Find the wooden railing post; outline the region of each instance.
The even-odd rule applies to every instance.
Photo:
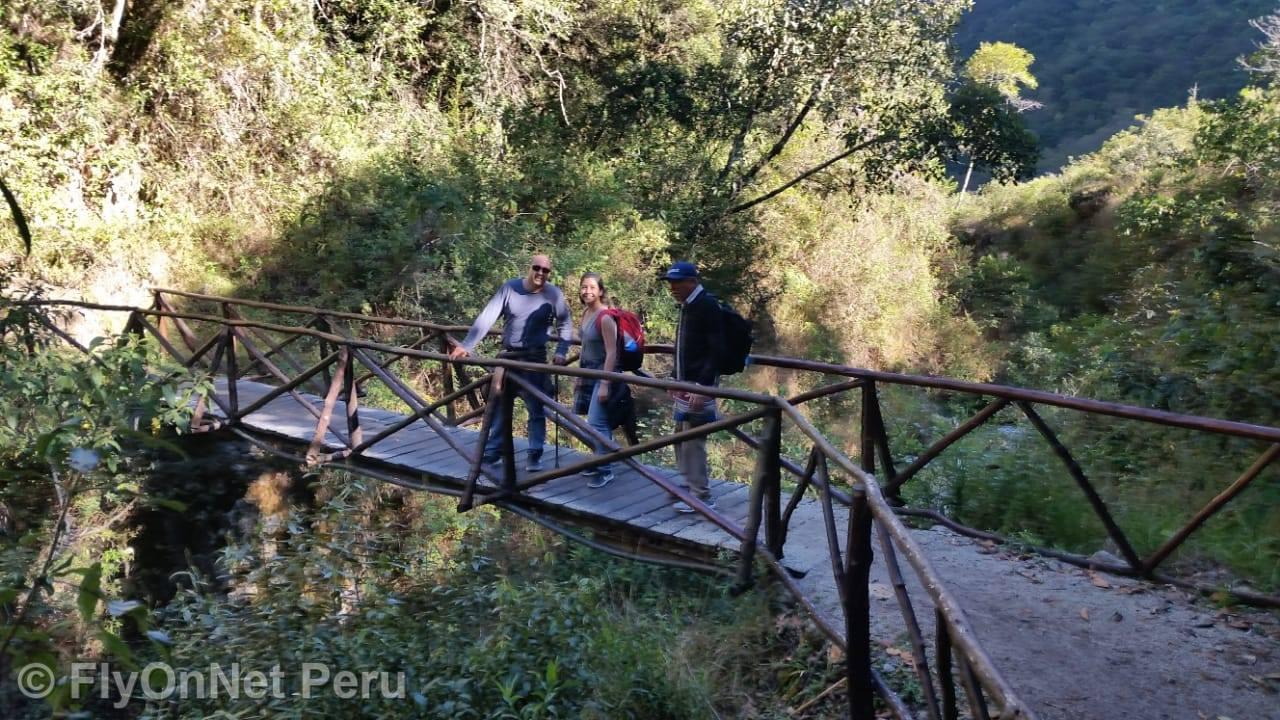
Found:
[[[238,392],[237,385],[238,366],[237,361],[237,348],[236,337],[233,326],[227,325],[225,329],[225,339],[224,343],[226,368],[228,383],[228,392],[229,410],[232,417],[228,419],[234,422],[239,414]]]
[[[116,341],[122,344],[125,340],[126,336],[131,335],[142,337],[145,332],[141,324],[141,320],[140,311],[134,309],[129,315],[125,325],[122,330],[120,340]]]
[[[887,429],[884,422],[878,391],[873,383],[869,383],[870,387],[870,400],[869,404],[872,440],[880,455],[880,459],[883,469],[884,486],[896,487],[896,472],[887,434]],[[886,491],[890,498],[896,501],[898,497],[896,491],[891,492]]]
[[[333,333],[328,319],[322,316],[316,316],[313,322],[313,326],[320,331],[329,334]],[[323,339],[319,339],[317,344],[318,346],[318,354],[320,358],[326,357],[332,351],[331,347],[331,343]],[[327,387],[331,383],[332,378],[327,367],[322,372],[321,376],[323,384]]]
[[[464,491],[458,506],[458,512],[464,512],[473,508],[476,484],[482,472],[484,450],[490,435],[493,431],[492,422],[494,414],[499,405],[497,383],[501,380],[496,372],[489,384],[489,390],[487,394],[489,401],[485,406],[475,448],[475,456],[464,487]]]
[[[454,393],[453,363],[442,361],[442,369],[444,392],[446,397]],[[447,356],[452,349],[446,333],[440,332],[438,336],[440,353]],[[447,423],[451,425],[456,425],[456,413],[452,401],[445,406]]]
[[[156,318],[156,326],[159,337],[167,341],[169,338],[169,333],[168,326],[171,321],[166,315],[158,315]],[[160,311],[165,310],[165,304],[159,291],[153,291],[153,303],[150,309]]]
[[[354,451],[362,443],[363,435],[359,417],[359,388],[356,381],[354,354],[343,346],[342,353],[345,357],[343,381],[343,390],[346,398],[345,403],[349,448]]]
[[[766,448],[773,443],[772,431],[775,422],[778,429],[782,427],[781,419],[772,413],[765,416],[765,432],[767,436],[755,459],[755,473],[751,481],[751,492],[746,505],[746,523],[737,568],[737,582],[733,587],[733,593],[745,592],[750,586],[755,562],[755,544],[760,536],[760,522],[764,514],[764,498],[768,493],[768,464],[767,457],[772,454]],[[781,518],[778,522],[778,528],[782,525]]]
[[[874,718],[874,690],[872,677],[870,624],[869,579],[873,557],[871,534],[873,516],[865,489],[854,493],[849,514],[844,580],[846,584],[844,596],[846,628],[846,668],[850,718],[854,720],[870,720]]]
[[[869,474],[875,475],[875,430],[874,426],[876,394],[874,381],[868,381],[862,388],[860,450],[861,468]]]
[[[782,522],[781,483],[781,439],[782,429],[781,410],[773,409],[764,418],[764,428],[757,463],[757,482],[763,482],[763,510],[765,530],[765,543],[768,550],[777,559],[782,559],[785,531]]]
[[[744,592],[750,586],[753,576],[753,564],[762,520],[767,514],[765,542],[771,554],[781,549],[782,533],[780,491],[780,460],[781,410],[771,410],[765,417],[765,428],[761,445],[759,449],[748,501],[748,514],[739,560],[739,572],[733,592]]]
[[[332,413],[341,390],[349,385],[349,372],[352,368],[350,361],[350,351],[345,345],[339,348],[339,358],[336,373],[327,390],[322,411],[318,419],[311,443],[306,454],[308,463],[316,462],[324,445],[324,439],[328,432]]]
[[[513,494],[516,492],[517,474],[515,456],[513,427],[514,401],[517,392],[513,386],[508,386],[504,381],[499,400],[501,404],[502,420],[500,429],[502,441],[502,453],[504,469],[503,476],[503,491]]]
[[[936,635],[935,654],[938,682],[941,688],[942,720],[958,720],[959,715],[956,691],[952,667],[952,645],[946,617],[941,608],[935,608],[935,625]]]
[[[871,670],[869,578],[873,555],[871,540],[872,513],[865,489],[857,489],[853,495],[849,511],[844,574],[845,591],[842,595],[846,625],[846,671],[850,718],[854,720],[870,720],[874,715]],[[876,410],[875,383],[869,380],[862,388],[860,448],[861,468],[872,476],[875,471],[876,430],[875,426]]]

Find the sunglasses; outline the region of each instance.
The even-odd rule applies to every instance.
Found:
[[[539,265],[533,264],[535,265],[531,265],[531,270],[536,273],[539,273],[545,275],[550,275],[552,271],[551,267],[546,267]]]

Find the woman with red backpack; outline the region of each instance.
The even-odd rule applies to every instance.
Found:
[[[608,295],[602,278],[598,273],[588,272],[580,279],[579,298],[585,308],[579,332],[582,345],[580,364],[582,368],[621,372],[631,368],[630,354],[640,354],[643,350],[643,335],[630,327],[639,323],[632,314],[609,307]],[[632,409],[630,388],[626,383],[580,378],[575,387],[574,411],[585,415],[590,426],[609,439],[613,440],[613,429],[624,423]],[[614,479],[611,463],[581,473],[589,479],[588,487],[602,488]],[[604,447],[595,447],[597,453],[606,452]]]

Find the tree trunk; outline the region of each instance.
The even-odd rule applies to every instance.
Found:
[[[118,39],[113,48],[107,67],[117,79],[124,79],[145,55],[160,24],[173,0],[137,0],[127,3],[123,0],[117,0],[117,10],[120,18],[115,23],[118,34]]]

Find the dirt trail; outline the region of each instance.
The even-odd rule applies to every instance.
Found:
[[[1182,720],[1280,720],[1280,614],[1234,608],[1222,611],[1177,589],[1097,574],[1047,558],[1021,556],[976,542],[941,528],[913,533],[928,558],[967,613],[976,635],[1011,686],[1042,720],[1081,720],[1131,718]],[[872,575],[873,633],[878,640],[908,650],[909,644],[877,544],[877,559]],[[810,548],[803,555],[788,557],[787,565],[811,570],[801,582],[828,618],[839,623],[840,613],[824,548]],[[899,558],[926,637],[933,637],[933,607],[903,558]]]

